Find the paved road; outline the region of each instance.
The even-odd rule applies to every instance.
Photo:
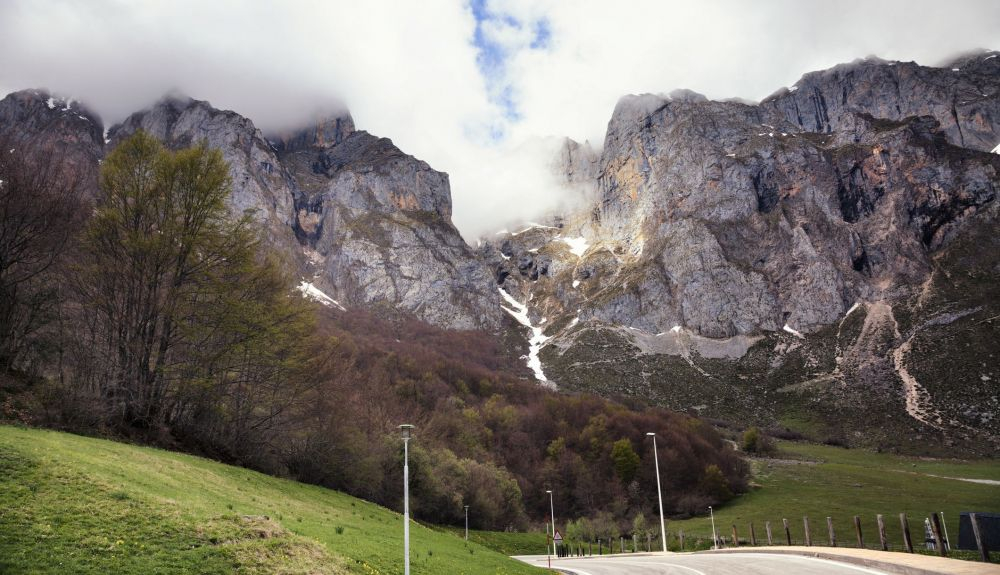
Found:
[[[863,575],[885,575],[883,571],[826,560],[800,556],[757,553],[731,553],[727,554],[682,554],[553,559],[552,568],[577,575]],[[516,557],[530,564],[546,567],[548,559],[544,556]]]

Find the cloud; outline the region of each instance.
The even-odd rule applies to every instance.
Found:
[[[803,3],[795,0],[666,2],[660,1],[454,0],[335,2],[315,0],[249,1],[4,0],[0,5],[0,91],[42,86],[87,102],[108,121],[117,121],[175,89],[246,115],[265,130],[283,129],[346,103],[360,128],[391,138],[402,149],[451,174],[455,221],[467,239],[531,218],[568,200],[546,167],[561,135],[599,146],[614,103],[624,94],[689,88],[716,98],[736,96],[758,100],[808,71],[869,55],[934,64],[962,50],[1000,47],[1000,3],[987,0]]]

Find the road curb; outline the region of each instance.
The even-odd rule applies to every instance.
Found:
[[[868,551],[875,553],[902,555],[902,557],[864,557],[830,550],[757,548],[735,548],[731,549],[694,552],[693,554],[718,554],[751,553],[795,555],[846,563],[901,575],[969,575],[973,574],[990,575],[1000,575],[1000,565],[982,563],[937,557],[918,555],[904,555],[893,552]],[[908,561],[920,556],[921,560],[936,563],[933,567],[910,565]],[[902,559],[906,561],[894,561],[890,559]]]

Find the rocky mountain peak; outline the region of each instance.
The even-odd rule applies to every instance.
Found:
[[[340,113],[318,118],[312,123],[303,127],[269,135],[269,139],[276,149],[283,152],[294,151],[309,148],[326,148],[335,146],[341,143],[356,130],[354,121],[349,112],[345,111]]]
[[[55,95],[43,89],[31,89],[11,93],[4,98],[0,107],[0,127],[10,138],[19,139],[35,137],[44,133],[49,144],[58,142],[71,143],[83,136],[90,145],[103,146],[103,124],[101,118],[82,103],[72,98]]]
[[[101,118],[75,99],[56,96],[43,89],[34,89],[11,93],[0,101],[0,137],[8,147],[3,153],[22,153],[40,157],[53,156],[58,158],[58,163],[81,177],[83,191],[93,196],[97,194],[98,164],[104,153],[104,130]]]
[[[946,67],[929,67],[910,62],[897,62],[870,58],[836,66],[830,69],[806,74],[791,88],[779,91],[762,102],[760,106],[778,111],[783,117],[806,131],[831,133],[840,130],[845,113],[864,112],[878,118],[900,120],[912,116],[932,115],[940,124],[949,142],[962,147],[988,152],[997,145],[997,135],[1000,131],[1000,63],[995,52],[984,52],[961,57]]]
[[[941,68],[950,69],[958,68],[967,72],[965,73],[991,73],[995,74],[1000,71],[1000,61],[997,60],[1000,55],[1000,51],[985,49],[978,49],[958,56],[941,66]]]

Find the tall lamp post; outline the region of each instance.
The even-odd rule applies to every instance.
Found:
[[[464,506],[465,512],[465,540],[468,541],[468,525],[469,527],[468,519],[468,515],[469,507],[470,506],[466,505]]]
[[[553,555],[557,555],[555,535],[556,534],[554,516],[554,507],[553,492],[554,491],[550,490],[545,491],[550,495],[550,515],[551,519],[552,533]]]
[[[662,501],[662,492],[660,480],[660,476],[658,462],[658,455],[656,445],[656,434],[653,432],[648,432],[646,436],[651,436],[653,440],[654,459],[656,470],[657,485],[660,517],[661,529],[661,537],[663,552],[667,552],[665,525]]]
[[[410,575],[409,546],[409,509],[408,486],[408,442],[411,438],[411,432],[414,426],[410,424],[399,425],[404,443],[404,558],[405,556],[404,571],[404,575]]]
[[[716,534],[716,530],[714,520],[714,515],[712,506],[709,506],[709,509],[711,518],[712,526],[713,540],[713,544],[712,549],[717,549],[718,538]]]
[[[941,523],[943,527],[944,531],[944,537],[945,541],[946,549],[951,550],[950,539],[948,535],[946,522],[944,518],[944,512],[940,512],[941,518]]]

